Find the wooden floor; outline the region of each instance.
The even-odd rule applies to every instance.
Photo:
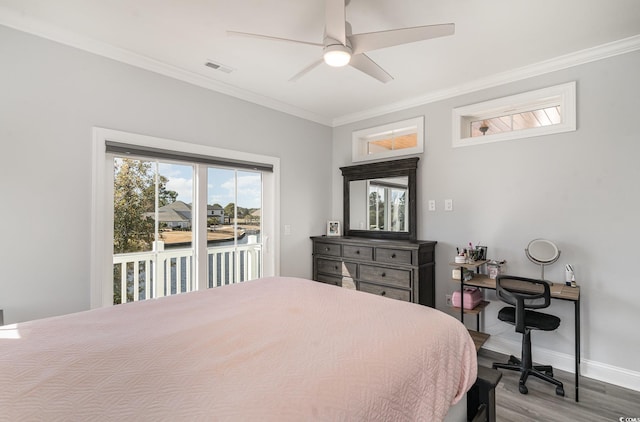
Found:
[[[555,377],[564,383],[565,397],[556,396],[554,386],[536,378],[530,377],[526,384],[530,392],[525,395],[519,393],[518,388],[519,373],[514,371],[501,370],[503,376],[496,389],[496,407],[497,421],[539,422],[568,421],[592,422],[611,421],[619,421],[621,417],[640,419],[640,392],[634,391],[584,377],[580,377],[579,402],[575,402],[574,374],[558,370],[554,370]],[[478,364],[490,368],[493,362],[506,362],[509,357],[504,355],[482,349],[478,357]]]

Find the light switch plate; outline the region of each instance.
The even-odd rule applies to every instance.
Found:
[[[436,201],[434,200],[429,200],[428,203],[428,210],[431,211],[436,211]]]

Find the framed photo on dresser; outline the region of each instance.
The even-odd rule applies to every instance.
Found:
[[[327,221],[327,230],[326,235],[329,236],[340,236],[341,234],[341,228],[340,221],[334,220],[331,220]]]

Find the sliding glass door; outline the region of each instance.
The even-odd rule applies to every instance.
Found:
[[[257,278],[262,275],[262,226],[263,178],[261,172],[193,163],[175,162],[142,157],[135,158],[113,154],[113,303],[116,304],[176,294],[204,288],[216,287]],[[206,197],[195,193],[195,180],[199,177],[204,178],[198,182],[206,187]],[[196,277],[198,269],[195,263],[205,259],[207,274]],[[207,233],[196,237],[195,233]]]

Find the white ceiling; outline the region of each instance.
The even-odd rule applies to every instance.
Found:
[[[640,49],[640,0],[351,0],[346,13],[354,33],[359,33],[451,22],[456,24],[455,35],[369,52],[369,56],[395,78],[385,85],[350,67],[331,68],[323,64],[296,82],[288,82],[289,78],[322,55],[319,47],[227,36],[226,30],[258,33],[321,43],[324,25],[324,1],[317,0],[0,0],[0,24],[42,36],[328,125],[337,125],[450,95],[465,92],[626,51]],[[229,75],[203,66],[209,59],[234,69]]]

